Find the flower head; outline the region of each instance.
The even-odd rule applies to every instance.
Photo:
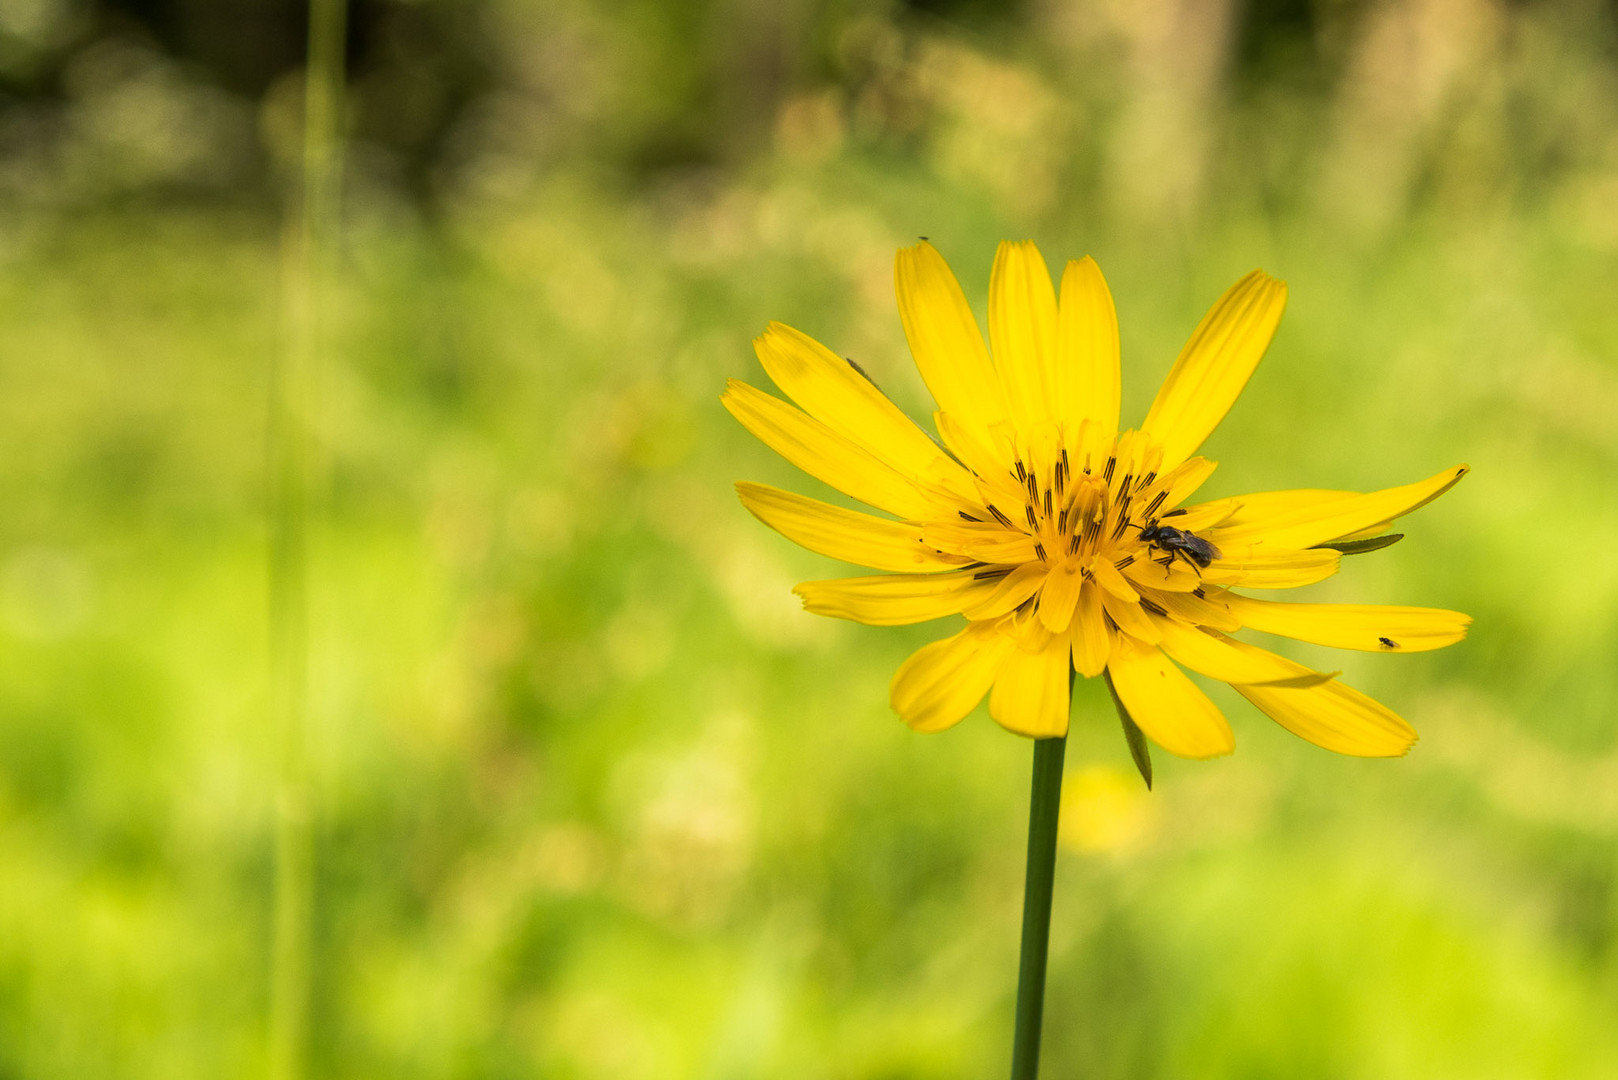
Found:
[[[1463,464],[1416,483],[1367,494],[1306,488],[1187,503],[1216,466],[1194,453],[1235,401],[1266,349],[1285,308],[1286,285],[1256,270],[1223,295],[1191,335],[1139,429],[1119,431],[1119,333],[1111,293],[1092,258],[1069,261],[1058,292],[1032,242],[1001,244],[990,281],[987,348],[963,292],[941,255],[925,241],[897,254],[896,285],[901,319],[916,362],[937,403],[937,441],[912,422],[855,366],[795,329],[774,323],[754,344],[767,374],[797,407],[733,379],[721,400],[743,425],[794,465],[889,517],[864,514],[761,484],[738,483],[741,500],[760,520],[811,551],[890,573],[805,583],[796,588],[809,611],[875,625],[911,624],[961,613],[967,627],[914,653],[892,679],[891,704],[912,728],[937,732],[962,720],[987,693],[991,717],[1011,731],[1038,738],[1067,733],[1070,671],[1089,677],[1105,673],[1126,715],[1157,744],[1176,755],[1208,758],[1234,749],[1230,725],[1181,667],[1227,683],[1287,729],[1326,749],[1361,756],[1399,756],[1415,742],[1415,731],[1392,711],[1334,678],[1229,636],[1244,627],[1335,647],[1385,652],[1425,651],[1460,641],[1470,619],[1456,612],[1414,607],[1277,603],[1235,591],[1284,589],[1318,582],[1336,572],[1342,556],[1392,544],[1391,522],[1445,492],[1468,471]]]

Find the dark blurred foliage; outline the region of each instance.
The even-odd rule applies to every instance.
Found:
[[[493,143],[528,154],[535,166],[585,157],[626,183],[644,182],[681,169],[744,164],[766,146],[782,102],[806,87],[836,83],[857,97],[879,73],[870,26],[950,30],[1013,51],[1063,58],[1073,45],[1050,33],[1048,4],[983,0],[895,0],[861,6],[842,0],[794,0],[764,5],[722,0],[669,4],[636,0],[599,19],[582,3],[469,5],[454,0],[354,0],[350,7],[351,132],[366,170],[424,207],[455,188],[477,151]],[[0,148],[17,173],[28,160],[56,165],[84,141],[82,107],[119,87],[159,85],[189,122],[194,146],[164,162],[127,163],[120,189],[262,201],[274,188],[272,162],[290,152],[285,144],[304,48],[306,5],[295,0],[13,0],[0,20]],[[1322,98],[1341,72],[1344,44],[1377,5],[1331,0],[1253,0],[1236,6],[1232,25],[1211,29],[1228,37],[1229,82],[1240,94],[1275,89]],[[52,184],[48,199],[107,194],[104,177],[84,190]]]
[[[796,94],[831,86],[867,120],[855,133],[887,140],[902,154],[926,119],[926,95],[914,86],[915,58],[902,55],[915,35],[943,31],[987,50],[1063,72],[1064,91],[1096,103],[1099,119],[1129,121],[1129,105],[1098,89],[1140,65],[1128,57],[1144,43],[1118,40],[1116,13],[1048,0],[1001,4],[977,0],[915,0],[859,5],[840,0],[630,2],[605,9],[580,2],[467,4],[453,0],[358,0],[350,6],[352,172],[361,184],[429,213],[469,192],[520,187],[558,167],[594,169],[600,181],[640,188],[673,177],[744,168],[768,149],[783,105]],[[0,185],[18,206],[84,207],[128,197],[200,199],[275,208],[287,164],[294,160],[306,6],[296,0],[11,0],[0,11]],[[1329,0],[1253,0],[1186,14],[1187,38],[1157,43],[1191,58],[1190,71],[1153,76],[1165,87],[1218,80],[1266,126],[1328,102],[1343,80],[1351,49],[1385,6]],[[1538,124],[1525,133],[1525,153],[1578,154]],[[1283,155],[1272,163],[1284,191],[1299,162]],[[1586,3],[1583,23],[1608,24]],[[1534,124],[1533,103],[1518,112]]]

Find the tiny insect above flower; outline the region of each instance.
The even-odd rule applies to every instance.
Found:
[[[1305,586],[1335,574],[1344,555],[1388,546],[1391,522],[1449,490],[1468,470],[1462,464],[1415,483],[1371,493],[1302,489],[1187,503],[1216,466],[1194,453],[1235,401],[1268,346],[1285,307],[1286,285],[1255,270],[1222,296],[1191,335],[1139,429],[1119,431],[1119,337],[1112,296],[1092,258],[1069,261],[1058,291],[1032,242],[1001,244],[991,273],[988,347],[962,291],[942,256],[926,241],[898,252],[895,275],[900,315],[915,360],[936,401],[937,441],[910,420],[855,367],[799,331],[774,323],[754,344],[765,371],[795,406],[733,379],[721,400],[752,433],[807,473],[891,517],[861,513],[761,484],[738,483],[741,500],[759,519],[811,551],[891,573],[804,583],[796,588],[809,611],[875,625],[901,625],[961,614],[966,628],[919,650],[900,667],[891,685],[892,706],[913,729],[936,732],[958,723],[988,694],[990,715],[1008,730],[1036,738],[1066,734],[1070,673],[1107,676],[1126,714],[1157,744],[1176,755],[1203,758],[1231,752],[1235,740],[1222,713],[1180,668],[1224,681],[1287,729],[1327,749],[1360,756],[1396,756],[1409,749],[1417,734],[1400,716],[1339,680],[1229,636],[1243,627],[1328,646],[1369,651],[1424,652],[1460,641],[1471,619],[1457,612],[1419,607],[1281,603],[1236,592]]]

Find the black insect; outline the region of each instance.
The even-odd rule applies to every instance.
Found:
[[[1189,531],[1154,523],[1140,531],[1140,539],[1157,546],[1173,554],[1180,553],[1201,568],[1207,568],[1213,560],[1220,557],[1220,552],[1213,544]]]
[[[1378,638],[1379,643],[1383,648],[1391,650],[1396,649],[1399,647],[1397,642],[1387,637],[1383,636]]]

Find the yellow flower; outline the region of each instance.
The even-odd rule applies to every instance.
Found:
[[[796,588],[808,611],[876,625],[903,625],[964,613],[967,627],[914,653],[897,671],[890,688],[893,708],[917,731],[940,731],[962,720],[987,693],[991,717],[1012,732],[1034,737],[1064,736],[1068,727],[1070,670],[1090,678],[1105,673],[1134,723],[1168,752],[1196,759],[1229,753],[1235,740],[1223,714],[1181,669],[1224,681],[1284,727],[1316,745],[1354,756],[1395,756],[1408,751],[1417,734],[1398,714],[1336,679],[1229,636],[1242,627],[1341,648],[1391,652],[1427,651],[1460,641],[1470,618],[1460,613],[1417,607],[1281,603],[1236,592],[1306,586],[1335,573],[1343,554],[1387,545],[1390,523],[1448,490],[1469,470],[1463,464],[1416,483],[1371,493],[1311,489],[1268,492],[1185,505],[1216,465],[1194,453],[1232,405],[1270,343],[1285,304],[1286,285],[1258,270],[1239,281],[1209,311],[1186,344],[1139,429],[1119,432],[1119,341],[1114,301],[1094,260],[1069,261],[1058,293],[1033,243],[1002,243],[989,285],[989,349],[958,283],[940,254],[926,242],[900,251],[895,264],[898,307],[915,360],[938,405],[936,441],[904,415],[859,369],[797,330],[775,323],[754,343],[765,371],[798,408],[733,379],[721,400],[744,426],[797,467],[891,517],[864,514],[761,484],[738,483],[741,500],[760,520],[811,551],[891,573],[804,583]]]

